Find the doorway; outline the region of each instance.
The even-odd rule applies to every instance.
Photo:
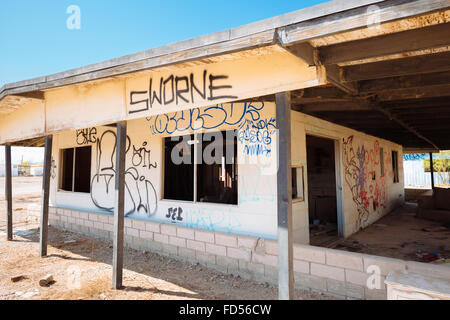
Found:
[[[317,246],[328,246],[339,239],[339,226],[340,224],[338,212],[337,175],[337,163],[336,141],[334,140],[310,135],[306,135],[308,194],[308,203],[310,231],[310,245]]]

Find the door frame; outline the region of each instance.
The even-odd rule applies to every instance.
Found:
[[[307,136],[312,136],[333,141],[334,143],[335,167],[336,191],[336,195],[338,236],[343,238],[345,235],[345,219],[343,201],[344,201],[343,178],[343,166],[342,162],[341,151],[342,143],[340,138],[319,134],[315,132],[308,132],[306,129],[305,134],[305,152],[307,152]],[[309,191],[309,183],[308,185],[308,193]],[[307,169],[306,174],[307,176]],[[309,207],[308,210],[309,213]]]

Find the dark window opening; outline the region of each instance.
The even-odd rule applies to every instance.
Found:
[[[380,148],[380,166],[381,172],[380,176],[383,177],[384,177],[385,173],[384,162],[384,149],[382,148]]]
[[[91,171],[91,146],[84,147],[63,149],[61,153],[61,162],[62,173],[60,187],[61,190],[72,192],[86,193],[90,193]]]
[[[393,175],[393,182],[395,183],[399,183],[399,178],[398,161],[398,152],[396,151],[392,151],[392,157]]]
[[[61,189],[65,191],[72,191],[73,185],[73,169],[74,149],[72,148],[70,149],[66,149],[62,150],[62,172],[61,185]]]
[[[216,142],[214,137],[218,135],[217,132],[210,135],[207,133],[203,135],[202,145],[200,151],[202,155],[206,156],[210,154],[204,150],[209,146],[212,151],[210,155],[215,159],[214,163],[209,164],[205,161],[197,165],[197,201],[202,202],[232,204],[238,204],[237,187],[237,137],[231,131],[218,133],[222,135],[221,141]]]
[[[165,150],[164,157],[165,155],[164,178],[164,198],[170,200],[192,201],[194,193],[194,157],[193,144],[188,143],[188,141],[193,141],[195,136],[191,135],[189,136],[181,137],[181,139],[173,141],[173,138],[165,138]],[[179,164],[177,160],[173,161],[172,154],[179,156],[179,159],[184,159],[186,160]]]
[[[175,141],[170,137],[165,139],[164,145],[165,149],[164,186],[164,199],[173,200],[205,202],[209,203],[238,204],[237,169],[237,137],[234,131],[208,133],[201,135],[190,135],[179,138]],[[221,136],[223,139],[216,139]]]

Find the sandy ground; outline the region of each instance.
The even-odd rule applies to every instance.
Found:
[[[40,195],[15,195],[14,200],[14,241],[8,243],[5,239],[5,201],[0,199],[0,300],[46,299],[87,300],[112,300],[116,299],[151,300],[191,299],[224,300],[264,300],[277,299],[277,287],[245,280],[238,277],[225,275],[197,264],[182,262],[147,252],[126,249],[124,257],[124,290],[117,291],[111,289],[112,266],[112,243],[50,228],[49,237],[48,257],[43,259],[39,258],[39,229],[37,216],[28,216],[26,208],[30,205],[40,205]],[[302,300],[335,299],[335,297],[303,291],[296,291],[296,299]],[[48,287],[41,287],[38,280],[50,273],[56,281]],[[11,277],[21,276],[25,278],[17,282],[12,282]],[[27,190],[29,181],[25,179],[23,190]],[[21,186],[20,181],[17,186],[20,192]]]
[[[173,299],[212,299],[268,300],[277,298],[277,287],[266,284],[262,284],[223,274],[200,265],[182,262],[152,253],[126,249],[125,253],[124,290],[116,291],[111,289],[112,262],[112,243],[72,233],[50,228],[48,257],[43,259],[39,258],[39,218],[28,214],[28,206],[40,206],[40,194],[29,194],[30,190],[40,190],[41,178],[14,178],[14,187],[13,216],[15,233],[13,242],[6,242],[5,237],[5,201],[0,196],[0,299],[69,299],[73,300],[122,299],[166,300]],[[339,243],[335,249],[365,253],[408,260],[422,261],[425,254],[438,252],[442,255],[450,255],[450,227],[434,222],[415,218],[415,204],[407,203],[404,207],[386,216],[370,227]],[[296,299],[335,299],[334,297],[305,291],[296,291]],[[52,274],[55,281],[50,287],[39,287],[39,280],[47,274]],[[11,277],[21,276],[25,278],[17,282],[12,282]]]
[[[31,195],[29,194],[37,195],[41,194],[42,186],[42,177],[13,177],[12,182],[13,195]],[[0,176],[0,199],[4,199],[5,189],[5,178]]]

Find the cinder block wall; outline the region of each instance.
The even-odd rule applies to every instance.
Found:
[[[125,241],[127,246],[134,249],[151,251],[167,256],[191,262],[196,262],[224,273],[238,275],[247,279],[277,284],[277,242],[272,240],[186,228],[168,224],[125,218]],[[441,266],[348,252],[294,244],[294,255],[295,286],[300,289],[309,289],[316,292],[321,292],[349,299],[387,299],[387,291],[384,281],[387,275],[394,270],[407,270],[411,272],[426,275],[432,274],[436,277],[450,279],[450,268]],[[51,207],[49,214],[50,224],[55,227],[105,239],[112,240],[113,230],[113,215],[108,215]],[[373,271],[367,270],[371,266],[378,266],[381,277],[381,289],[368,289],[367,282]]]

